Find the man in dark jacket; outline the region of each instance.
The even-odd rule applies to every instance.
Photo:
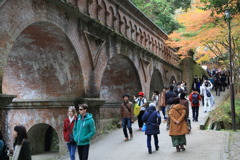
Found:
[[[149,106],[149,108],[147,110],[144,114],[142,118],[143,121],[146,125],[146,129],[145,133],[147,136],[147,145],[149,154],[153,153],[152,152],[151,143],[151,136],[154,135],[154,142],[156,150],[160,149],[159,148],[158,143],[158,138],[157,134],[161,133],[160,132],[159,127],[161,123],[161,119],[160,115],[156,110],[156,105],[154,103],[150,103]]]
[[[167,109],[167,125],[166,129],[168,130],[169,128],[170,120],[168,115],[170,108],[172,104],[173,98],[177,97],[177,94],[173,91],[174,87],[175,86],[170,85],[169,89],[170,90],[166,92],[165,97],[165,101],[167,105],[166,107]]]
[[[125,141],[127,141],[129,139],[127,131],[127,127],[128,128],[130,135],[131,140],[133,137],[131,124],[134,120],[133,107],[132,102],[129,101],[129,95],[125,94],[126,95],[123,95],[124,102],[121,104],[120,109],[120,114],[121,118],[120,116],[122,122],[123,132],[125,137]]]

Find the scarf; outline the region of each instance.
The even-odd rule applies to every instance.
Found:
[[[73,117],[68,116],[70,117],[68,117],[70,121],[70,125],[74,119],[74,115]]]

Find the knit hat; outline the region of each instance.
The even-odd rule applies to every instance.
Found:
[[[155,103],[151,103],[150,102],[149,107],[156,107],[156,104]]]

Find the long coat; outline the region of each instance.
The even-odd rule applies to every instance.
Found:
[[[146,129],[145,133],[146,135],[150,135],[159,134],[160,133],[159,126],[161,122],[161,118],[159,113],[157,112],[155,107],[149,107],[147,111],[146,110],[142,118],[143,122],[146,123]]]
[[[184,105],[180,104],[175,104],[177,105],[172,105],[174,106],[170,109],[169,113],[170,121],[170,126],[169,135],[172,136],[180,135],[184,135],[189,133],[189,130],[187,124],[185,120],[186,112],[186,107]],[[176,124],[175,122],[177,121],[181,123],[180,124]]]

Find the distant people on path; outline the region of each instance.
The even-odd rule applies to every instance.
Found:
[[[187,124],[185,120],[186,112],[186,108],[184,105],[180,104],[179,97],[178,99],[177,97],[173,99],[173,105],[169,112],[170,120],[170,126],[169,135],[171,136],[173,147],[176,147],[176,152],[185,151],[184,145],[186,145],[186,139],[185,135],[189,133],[189,130]]]
[[[80,115],[78,116],[74,126],[73,131],[74,139],[77,145],[79,157],[79,160],[86,160],[88,159],[90,143],[90,139],[94,136],[95,132],[96,132],[94,118],[93,120],[92,114],[88,113],[88,105],[86,104],[81,104],[80,103],[79,108]]]
[[[157,107],[158,105],[159,98],[159,94],[158,90],[154,90],[153,93],[152,98],[153,104],[154,102]]]
[[[174,80],[173,80],[171,85],[173,85],[173,90],[174,92],[177,88],[177,82]]]
[[[13,135],[14,139],[13,149],[13,155],[12,160],[30,160],[32,159],[31,156],[30,142],[29,142],[27,134],[26,129],[23,125],[18,125],[14,127]]]
[[[192,111],[192,120],[197,122],[198,121],[199,111],[200,102],[198,102],[202,100],[202,99],[201,95],[198,93],[196,89],[195,89],[190,93],[189,97],[190,103],[191,101]]]
[[[129,96],[128,94],[124,94],[123,97],[123,102],[120,106],[120,117],[122,122],[123,132],[125,137],[125,141],[128,141],[129,140],[128,131],[127,133],[127,128],[128,128],[130,136],[130,139],[134,138],[133,137],[132,124],[134,121],[134,113],[133,106],[132,102],[129,101]]]
[[[216,92],[216,96],[220,96],[221,86],[222,88],[221,79],[221,78],[219,74],[216,74],[216,76],[214,80],[214,87]]]
[[[0,160],[9,160],[9,158],[7,154],[7,144],[6,146],[5,142],[3,138],[3,135],[0,129]]]
[[[188,93],[187,86],[186,82],[182,81],[181,86],[182,90],[183,88],[184,93],[188,94],[186,93]]]
[[[75,122],[77,118],[76,114],[77,116],[76,110],[74,106],[70,106],[69,108],[68,106],[68,117],[65,118],[64,122],[63,133],[64,139],[67,145],[68,150],[70,157],[71,160],[75,160],[75,153],[76,149],[77,145],[76,147],[76,142],[74,140],[73,133],[73,129]]]
[[[139,92],[138,94],[138,98],[137,99],[134,95],[134,99],[135,103],[137,103],[141,108],[140,107],[140,112],[138,116],[137,115],[138,119],[138,122],[139,130],[143,130],[142,129],[143,124],[142,117],[146,109],[146,107],[147,101],[145,97],[144,99],[144,94],[143,92]]]
[[[208,112],[207,111],[207,104],[208,106],[208,111],[212,111],[211,110],[213,103],[213,99],[214,99],[212,94],[211,91],[212,87],[213,87],[212,83],[208,80],[205,80],[203,84],[202,85],[202,86],[200,94],[204,96],[204,113]]]
[[[173,91],[174,87],[175,86],[171,85],[170,84],[169,91],[166,92],[165,97],[165,101],[167,105],[166,107],[167,111],[167,124],[166,129],[169,130],[170,120],[168,114],[168,113],[170,109],[172,104],[173,98],[177,97],[177,94]]]
[[[157,134],[161,134],[160,133],[159,127],[161,123],[161,119],[160,115],[156,110],[156,105],[154,103],[150,103],[148,108],[146,112],[144,114],[142,118],[143,121],[146,125],[146,129],[145,133],[147,136],[147,143],[148,153],[151,154],[152,152],[151,141],[151,137],[153,134],[154,139],[155,149],[159,151],[158,138]]]
[[[181,84],[179,83],[178,82],[177,87],[174,91],[179,98],[181,96],[179,95],[185,91],[183,90],[185,89],[181,88]]]
[[[159,98],[159,102],[158,105],[159,103],[158,111],[162,111],[163,117],[164,115],[164,120],[165,122],[167,118],[166,117],[166,100],[165,95],[168,89],[166,86],[164,89],[163,87],[162,93],[161,93]]]

